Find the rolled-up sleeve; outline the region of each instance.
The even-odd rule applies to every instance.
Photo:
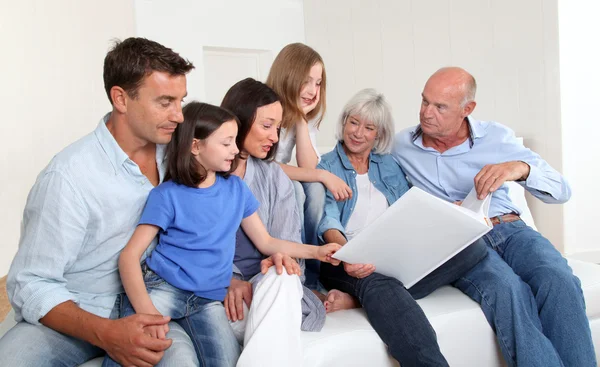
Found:
[[[89,216],[83,201],[70,182],[60,173],[51,171],[42,173],[30,192],[24,212],[19,248],[9,271],[7,282],[7,293],[18,318],[33,324],[39,324],[39,320],[57,305],[69,300],[77,302],[76,295],[67,289],[64,273],[76,260],[84,240]]]
[[[508,137],[509,146],[507,150],[510,151],[510,160],[515,161],[521,161],[527,163],[530,167],[530,172],[526,180],[517,182],[533,195],[546,203],[554,203],[558,204],[563,203],[569,200],[571,196],[571,190],[570,186],[565,178],[545,161],[540,155],[525,147],[521,142],[516,139],[513,131],[509,130],[510,137]]]

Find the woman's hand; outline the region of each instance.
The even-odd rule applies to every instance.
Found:
[[[330,263],[335,266],[339,265],[341,261],[332,257],[342,246],[336,243],[328,243],[321,246],[318,246],[317,259],[321,261]]]
[[[345,261],[343,265],[346,272],[351,276],[360,279],[364,278],[372,274],[375,270],[375,266],[371,264],[348,264]]]
[[[352,191],[350,187],[341,179],[332,173],[325,170],[319,169],[319,179],[327,189],[331,192],[334,197],[336,201],[341,201],[346,200],[352,197]]]
[[[301,277],[302,273],[299,265],[296,260],[287,255],[280,253],[276,253],[261,261],[261,273],[265,275],[270,267],[275,266],[277,274],[282,274],[284,266],[289,275],[295,274]]]

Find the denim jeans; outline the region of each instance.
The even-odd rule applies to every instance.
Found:
[[[222,302],[196,296],[192,292],[181,290],[171,285],[155,273],[144,263],[142,267],[146,287],[153,304],[162,315],[170,316],[178,325],[182,327],[192,340],[200,367],[235,367],[240,354],[240,347],[230,326]],[[135,312],[128,299],[124,296],[124,312],[127,316]],[[119,366],[107,356],[102,367]],[[179,364],[186,367],[189,363]]]
[[[497,335],[497,339],[506,362],[511,366],[570,366],[584,367],[597,365],[580,281],[573,273],[567,262],[548,240],[521,221],[497,224],[492,230],[478,241],[487,245],[489,256],[453,284],[480,304],[487,319]]]
[[[338,289],[357,298],[365,311],[372,326],[387,346],[392,356],[399,362],[402,367],[417,366],[448,366],[447,362],[440,351],[435,332],[415,299],[424,297],[440,287],[454,282],[478,263],[487,257],[487,249],[482,243],[475,243],[469,246],[408,290],[403,285],[399,280],[376,273],[362,279],[358,279],[350,276],[344,271],[343,266],[335,267],[325,263],[321,264],[321,280],[328,289]]]
[[[106,355],[103,350],[85,341],[68,336],[42,325],[34,325],[27,322],[21,321],[5,334],[0,340],[0,366],[39,367],[74,367],[84,363],[89,360]],[[172,346],[166,350],[163,358],[157,366],[163,367],[188,366],[197,366],[195,352],[185,331],[175,323],[171,322],[169,336],[173,341]],[[115,303],[110,318],[116,320],[121,314],[125,296],[119,295]],[[183,365],[181,361],[187,361]]]
[[[302,223],[302,239],[303,243],[315,245],[319,245],[318,241],[317,230],[323,215],[326,194],[325,187],[320,182],[308,183],[301,183],[297,181],[293,181],[297,203]],[[305,276],[306,276],[305,286],[311,289],[318,289],[319,272],[320,262],[314,259],[307,259],[306,262]]]

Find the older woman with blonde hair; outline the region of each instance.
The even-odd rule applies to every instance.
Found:
[[[317,231],[321,241],[344,244],[372,222],[409,189],[409,185],[400,166],[389,153],[392,147],[395,130],[391,110],[383,95],[372,89],[363,89],[353,96],[345,106],[338,121],[337,137],[338,143],[333,151],[323,155],[319,167],[333,173],[347,183],[355,194],[347,201],[336,201],[331,192],[327,192],[324,214]],[[320,278],[325,287],[331,289],[324,304],[328,312],[346,308],[363,307],[371,324],[388,348],[391,354],[403,366],[448,366],[439,348],[434,331],[415,299],[422,298],[443,285],[451,284],[485,257],[487,252],[484,246],[477,243],[467,248],[408,290],[403,285],[399,280],[379,274],[372,264],[348,264],[335,268],[322,263]]]

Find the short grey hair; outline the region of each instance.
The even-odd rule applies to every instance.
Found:
[[[336,138],[339,142],[343,140],[343,129],[348,117],[352,115],[368,121],[374,124],[377,130],[377,139],[374,146],[374,153],[381,154],[390,153],[392,148],[393,140],[395,133],[395,126],[390,107],[383,94],[371,88],[367,88],[356,93],[345,105],[339,117],[336,128]]]
[[[463,91],[464,95],[463,100],[461,104],[461,107],[463,107],[470,102],[475,100],[475,97],[477,88],[477,84],[475,78],[470,74],[469,73],[467,79],[463,85]]]

